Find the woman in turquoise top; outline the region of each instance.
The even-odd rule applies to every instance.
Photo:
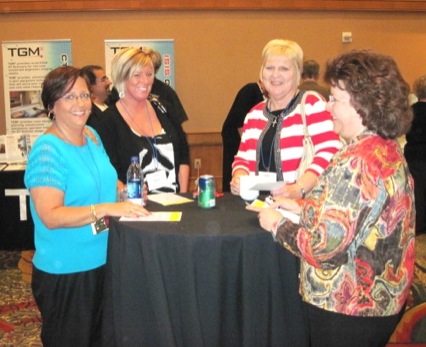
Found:
[[[68,66],[55,69],[48,74],[43,82],[42,101],[53,123],[36,141],[30,153],[25,176],[25,184],[30,192],[30,207],[35,226],[35,249],[32,288],[34,296],[41,313],[43,322],[41,337],[44,346],[99,346],[100,342],[102,290],[108,237],[107,220],[108,216],[136,216],[150,213],[141,206],[128,202],[117,203],[117,173],[111,164],[98,135],[92,128],[85,126],[92,107],[88,86],[77,68]]]

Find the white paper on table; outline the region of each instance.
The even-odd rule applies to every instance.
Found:
[[[298,215],[294,213],[287,210],[282,209],[280,208],[275,209],[283,215],[283,217],[284,217],[288,219],[292,222],[296,224],[299,224],[300,220],[300,215]],[[253,206],[257,208],[265,208],[269,207],[269,204],[267,202],[257,199],[251,203],[251,206]]]
[[[276,175],[270,175],[260,174],[258,175],[252,175],[244,176],[244,180],[240,181],[240,185],[242,184],[245,186],[240,186],[240,190],[247,191],[247,190],[264,191],[268,191],[283,186],[284,182],[276,180]]]
[[[261,182],[257,183],[252,187],[249,189],[253,190],[266,191],[270,191],[283,186],[285,182],[281,181],[276,181],[274,182]]]
[[[147,221],[152,222],[152,221],[173,222],[177,222],[181,220],[182,212],[176,211],[173,212],[151,212],[151,215],[146,216],[132,217],[122,217],[118,220],[121,221],[127,221],[125,222],[132,221],[143,222]]]
[[[193,202],[194,200],[186,198],[174,193],[160,193],[156,194],[149,194],[148,196],[148,200],[158,203],[164,206],[167,206],[176,204],[180,204],[184,203]]]

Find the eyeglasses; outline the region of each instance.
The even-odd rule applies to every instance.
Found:
[[[79,99],[83,100],[81,101],[86,101],[91,99],[89,93],[83,93],[78,96],[73,94],[69,94],[61,97],[63,99],[68,102],[74,102]]]
[[[104,76],[95,80],[98,82],[104,82],[108,80],[109,80],[108,76]]]

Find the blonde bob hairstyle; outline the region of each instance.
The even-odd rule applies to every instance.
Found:
[[[263,82],[262,72],[269,57],[274,56],[285,56],[292,63],[295,70],[295,85],[296,87],[300,84],[301,74],[303,67],[303,51],[301,47],[295,42],[290,40],[278,39],[273,39],[267,43],[262,52],[262,62],[260,70],[260,80]]]
[[[118,92],[120,96],[124,95],[125,91],[124,83],[139,70],[147,65],[153,68],[153,79],[154,77],[154,66],[152,57],[150,53],[140,49],[136,48],[124,48],[117,52],[114,56],[112,60],[111,71],[111,77],[115,87]]]

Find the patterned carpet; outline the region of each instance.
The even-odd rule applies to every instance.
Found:
[[[30,284],[23,279],[24,277],[22,271],[18,268],[18,264],[21,257],[21,252],[4,251],[0,251],[0,347],[41,347],[42,345],[39,338],[41,323],[40,315],[31,292]]]
[[[0,251],[0,347],[42,347],[39,337],[41,324],[40,314],[33,299],[29,282],[31,278],[27,271],[31,266],[31,262],[24,262],[20,252],[14,251]],[[407,310],[389,342],[388,347],[413,347],[426,346],[426,234],[416,237],[416,259],[415,276],[407,305]]]

